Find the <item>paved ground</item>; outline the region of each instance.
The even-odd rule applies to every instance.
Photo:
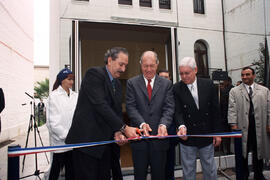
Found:
[[[8,147],[12,144],[20,145],[21,147],[25,147],[26,139],[27,135],[25,134],[12,139],[12,142],[9,142],[9,144],[5,144],[0,146],[0,176],[1,180],[3,180],[7,179],[7,151]],[[20,177],[22,177],[34,174],[36,169],[35,164],[35,156],[33,155],[27,155],[29,156],[25,156],[25,162],[23,166],[23,162],[23,156],[20,156]],[[37,155],[37,167],[41,172],[43,172],[48,170],[49,166],[49,165],[46,159],[45,153],[41,153]],[[40,135],[42,141],[45,147],[49,145],[49,138],[47,129],[45,125],[41,127],[39,127]],[[30,131],[28,145],[28,147],[34,147],[34,131]],[[37,133],[37,146],[41,146],[40,138],[39,137]],[[35,176],[32,176],[28,178],[25,178],[26,180],[39,179]],[[50,153],[47,153],[47,156],[50,161]],[[42,178],[44,177],[44,173],[41,173],[40,176]],[[24,167],[23,173],[22,170],[23,167]]]
[[[12,144],[18,144],[22,146],[20,147],[24,147],[25,145],[27,135],[25,134],[15,138],[8,142],[0,144],[0,180],[6,180],[7,178],[7,148]],[[23,161],[23,156],[20,157],[20,177],[23,177],[34,174],[36,169],[35,156],[33,155],[29,155],[25,157],[24,170],[22,173]],[[39,153],[38,156],[37,160],[38,170],[45,173],[41,173],[39,177],[44,180],[45,180],[48,173],[45,172],[47,172],[50,166],[47,161],[45,154],[46,153]],[[45,125],[41,126],[43,127],[39,127],[41,138],[45,147],[49,145],[49,138],[47,129]],[[29,140],[28,147],[34,147],[34,133],[35,132],[31,131],[29,136]],[[225,171],[227,175],[229,175],[231,179],[236,179],[234,171],[232,169],[228,169]],[[27,180],[33,180],[40,179],[36,176],[31,176],[23,179]],[[270,170],[266,171],[264,171],[265,177],[269,180],[270,180]],[[126,176],[125,175],[124,180],[132,180],[135,178],[132,176]],[[227,178],[219,173],[219,180],[226,180]],[[201,180],[203,179],[202,174],[198,173],[196,179]],[[40,140],[38,134],[37,137],[37,146],[41,146]],[[50,161],[50,153],[47,153],[47,156]],[[176,178],[176,180],[182,180],[182,178]],[[252,179],[253,174],[251,174],[250,179]],[[64,180],[63,176],[62,178],[58,179]],[[150,176],[147,178],[150,180]]]

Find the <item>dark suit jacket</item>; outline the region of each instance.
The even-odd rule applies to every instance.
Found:
[[[156,75],[153,89],[152,94],[151,101],[149,101],[148,96],[146,85],[142,74],[132,78],[128,80],[127,84],[126,105],[127,112],[131,122],[131,126],[135,127],[139,127],[141,123],[145,122],[145,123],[149,124],[152,129],[151,135],[157,135],[158,127],[160,124],[164,124],[168,128],[172,122],[174,110],[174,102],[172,89],[172,85],[171,81]],[[164,150],[168,149],[168,145],[169,145],[167,140],[154,140],[153,144],[154,149],[160,150]],[[131,144],[132,148],[137,149],[142,149],[147,147],[146,141],[139,141]]]
[[[0,88],[0,114],[5,107],[5,101],[4,94],[2,88]]]
[[[0,88],[0,114],[2,112],[5,107],[5,101],[4,94],[2,88]],[[1,116],[0,118],[0,133],[1,131]]]
[[[218,96],[215,87],[213,83],[210,79],[205,79],[197,78],[197,83],[199,103],[199,110],[197,107],[191,93],[186,84],[181,81],[175,84],[173,89],[175,98],[175,119],[177,127],[184,124],[187,128],[187,134],[204,134],[216,132],[221,131],[221,122],[219,116]],[[212,138],[191,138],[189,137],[187,141],[181,141],[183,144],[192,146],[203,147],[212,143],[213,142]]]
[[[111,82],[105,67],[93,67],[88,70],[82,82],[78,98],[78,100],[71,127],[68,134],[66,138],[66,144],[77,143],[94,142],[99,141],[112,140],[115,132],[119,130],[123,126],[122,115],[121,98],[122,100],[121,84],[119,80],[116,80],[116,94],[114,95]],[[91,156],[98,158],[101,158],[104,152],[105,146],[96,146],[98,147],[81,148],[80,150],[86,153]]]

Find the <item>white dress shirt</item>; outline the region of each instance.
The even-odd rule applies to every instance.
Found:
[[[249,89],[250,86],[252,90],[254,93],[254,83],[251,84],[253,85],[249,85],[245,84],[244,85],[249,95],[250,91],[249,93],[250,90]]]

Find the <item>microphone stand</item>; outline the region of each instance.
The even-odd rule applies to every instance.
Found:
[[[37,146],[37,141],[36,134],[38,134],[42,147],[44,147],[43,141],[42,141],[35,118],[35,110],[36,108],[35,104],[34,97],[32,96],[26,92],[24,93],[32,99],[32,101],[30,101],[31,107],[31,111],[28,128],[26,141],[25,146],[26,149],[28,145],[29,135],[31,130],[32,131],[34,126],[34,143],[36,148]],[[42,173],[45,173],[38,170],[37,153],[35,153],[35,172],[33,174],[22,177],[20,179],[26,178],[32,176],[36,176],[40,179],[42,179],[38,176]],[[22,171],[23,173],[25,163],[25,159],[26,155],[24,155],[22,165]],[[46,152],[44,152],[48,163],[49,165],[49,161]]]

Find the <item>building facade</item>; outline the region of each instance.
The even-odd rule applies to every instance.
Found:
[[[198,76],[211,78],[212,72],[217,70],[228,71],[234,82],[240,79],[240,71],[243,66],[251,65],[254,59],[259,59],[259,43],[264,43],[265,38],[269,40],[269,30],[270,22],[269,18],[270,2],[267,0],[190,0],[186,1],[174,0],[65,0],[57,1],[51,0],[50,3],[51,13],[50,40],[50,79],[54,79],[59,70],[66,66],[70,66],[75,74],[75,90],[79,91],[80,83],[87,69],[93,66],[104,66],[103,62],[104,54],[109,47],[118,46],[126,47],[129,52],[129,62],[128,69],[120,79],[123,85],[123,91],[125,94],[125,86],[126,80],[140,73],[139,59],[142,52],[146,50],[153,50],[157,52],[160,61],[159,68],[166,68],[171,72],[173,82],[179,82],[178,63],[184,56],[194,56],[198,64]],[[130,159],[125,159],[126,167],[131,165]],[[123,99],[123,109],[125,114],[125,100]],[[127,152],[130,150],[122,148],[123,152]],[[50,81],[51,88],[53,81]]]

